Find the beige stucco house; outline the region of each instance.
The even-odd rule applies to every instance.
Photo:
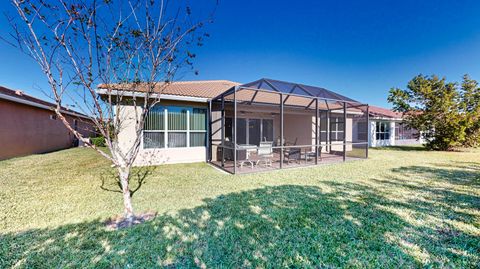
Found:
[[[161,101],[148,115],[143,131],[141,148],[135,165],[152,165],[170,163],[209,162],[233,173],[280,168],[368,157],[368,106],[341,95],[322,88],[268,79],[262,79],[251,83],[243,84],[226,80],[174,82],[164,86],[159,94]],[[121,107],[123,123],[119,137],[119,144],[126,148],[132,144],[135,130],[134,106],[123,103]],[[106,89],[99,87],[98,92],[104,95],[109,94]],[[140,96],[141,92],[127,91],[131,95]]]

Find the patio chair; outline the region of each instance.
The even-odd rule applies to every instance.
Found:
[[[287,164],[290,164],[291,161],[299,161],[301,158],[301,148],[290,148],[290,149],[284,152],[284,159],[287,160]]]
[[[250,160],[249,160],[247,156],[248,156],[247,151],[246,149],[238,149],[236,152],[237,161],[239,164],[241,169],[245,163],[249,163],[252,169],[254,168],[254,163]]]
[[[273,150],[273,142],[260,142],[260,144],[257,150],[257,155],[258,159],[256,162],[257,167],[261,161],[264,163],[266,168],[267,167],[272,166]]]
[[[225,159],[230,161],[233,160],[234,144],[233,142],[229,141],[225,141],[223,145],[221,143],[220,145],[217,149],[217,154],[219,162],[221,160],[222,152],[223,151],[224,151],[223,155]]]

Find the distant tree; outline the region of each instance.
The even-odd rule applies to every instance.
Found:
[[[479,122],[480,114],[480,91],[478,87],[478,83],[465,75],[461,84],[446,81],[445,77],[441,79],[434,75],[430,76],[418,75],[408,82],[407,89],[392,88],[389,93],[388,101],[393,104],[395,111],[402,112],[407,126],[417,129],[421,134],[422,138],[426,140],[428,148],[435,150],[451,150],[456,147],[467,146],[479,146],[480,126]]]
[[[462,84],[461,85],[462,96],[461,111],[465,116],[465,120],[464,118],[466,128],[465,133],[465,140],[464,145],[470,147],[476,147],[480,146],[480,89],[479,85],[477,81],[471,79],[468,75],[464,75]]]
[[[16,11],[16,16],[7,16],[13,30],[10,38],[4,36],[3,39],[27,54],[38,63],[47,80],[56,105],[53,109],[65,126],[81,141],[107,159],[116,167],[119,190],[123,195],[124,218],[128,223],[133,223],[135,216],[131,197],[136,188],[130,186],[130,176],[132,167],[139,151],[145,119],[150,109],[160,101],[161,95],[157,94],[172,81],[177,71],[185,67],[191,68],[191,60],[196,56],[190,49],[203,43],[203,38],[209,35],[200,30],[209,19],[210,13],[203,19],[193,17],[187,1],[139,0],[91,0],[86,1],[62,0],[49,1],[45,0],[10,0]],[[87,114],[105,140],[109,152],[98,148],[87,138],[75,130],[64,116],[61,107],[67,101],[74,102],[77,107]],[[135,107],[135,129],[133,145],[127,149],[119,147],[118,134],[122,130],[124,117],[120,107],[115,104],[126,102]],[[126,96],[124,92],[115,90],[115,85],[128,82],[128,91],[140,87],[145,95],[134,98]],[[96,88],[100,83],[107,92],[106,98],[99,95]]]

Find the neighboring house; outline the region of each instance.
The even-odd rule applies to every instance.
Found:
[[[374,106],[369,106],[369,117],[370,121],[369,128],[369,145],[372,147],[377,147],[401,145],[410,145],[423,144],[424,142],[420,137],[419,139],[418,131],[407,127],[403,122],[402,114],[388,109]]]
[[[238,172],[246,166],[257,167],[260,161],[273,168],[283,168],[303,164],[316,164],[320,162],[335,161],[363,158],[368,157],[368,126],[367,105],[323,88],[268,79],[260,80],[241,85],[235,82],[222,80],[174,82],[167,85],[160,85],[155,92],[160,95],[161,101],[149,114],[146,120],[140,152],[136,160],[136,165],[197,162],[210,162],[232,173]],[[133,143],[135,127],[134,107],[125,102],[119,105],[123,121],[119,139],[120,146],[127,148]],[[133,85],[125,84],[99,85],[97,92],[106,97],[112,89],[112,96],[121,92],[122,96],[141,97],[145,92],[140,83],[133,91]],[[269,147],[261,149],[261,145]]]
[[[77,145],[78,141],[74,136],[57,117],[52,108],[54,104],[32,97],[21,91],[15,91],[0,86],[0,160],[20,156],[38,153],[43,153],[68,148]],[[64,108],[63,112],[69,122],[80,132],[87,137],[94,134],[94,128],[92,122],[84,115]]]

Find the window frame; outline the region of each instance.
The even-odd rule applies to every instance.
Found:
[[[378,141],[385,141],[390,140],[391,136],[391,133],[390,122],[386,121],[376,121],[375,128],[375,139]],[[382,129],[383,126],[383,131]]]
[[[202,107],[190,106],[164,105],[158,105],[163,108],[163,130],[145,130],[145,126],[142,131],[141,144],[141,148],[145,150],[172,149],[198,148],[203,148],[207,147],[206,142],[207,144],[207,134],[208,124],[207,120],[208,116],[207,114],[208,112],[207,108]],[[169,108],[173,107],[182,109],[186,109],[186,130],[169,130]],[[200,109],[204,111],[205,115],[205,124],[204,130],[191,130],[191,115],[194,109]],[[152,147],[146,148],[144,141],[145,137],[145,133],[164,133],[164,143],[163,147]],[[186,139],[186,147],[173,147],[169,146],[169,133],[185,133]],[[204,145],[200,146],[191,146],[191,133],[201,133],[205,134]]]
[[[343,119],[343,116],[330,116],[329,124],[330,130],[329,128],[330,137],[330,141],[333,142],[342,142],[344,141],[345,133],[345,123]],[[343,134],[342,135],[341,139],[339,139],[339,134]],[[339,128],[339,126],[343,126],[343,129]]]
[[[401,122],[395,124],[395,140],[400,140],[398,141],[405,140],[412,140],[417,139],[418,135],[418,131],[416,129],[410,128],[405,124]]]
[[[275,121],[273,118],[263,117],[250,117],[246,116],[248,117],[237,117],[237,130],[240,129],[244,129],[245,140],[245,144],[251,144],[250,139],[249,125],[251,120],[258,120],[260,121],[259,125],[260,131],[260,142],[262,142],[264,137],[264,121],[271,121],[272,131],[272,141],[268,141],[271,142],[275,142]],[[238,128],[238,124],[239,120],[244,120],[245,124],[245,128]],[[231,139],[232,138],[235,131],[232,124],[231,129],[232,135]],[[238,142],[239,138],[238,133],[236,133],[237,137],[237,144],[242,144]],[[226,117],[226,119],[231,119],[233,123],[233,117]],[[227,138],[227,134],[225,137]]]

